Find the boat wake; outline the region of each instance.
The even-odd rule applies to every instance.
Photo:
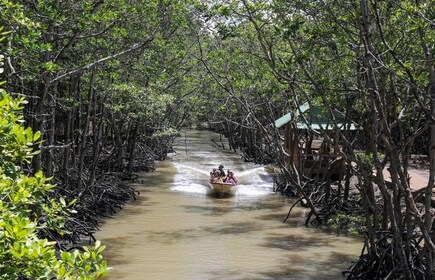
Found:
[[[208,181],[210,174],[210,170],[206,170],[183,164],[177,163],[173,163],[178,171],[174,178],[172,190],[181,192],[190,193],[203,194],[209,191]],[[238,185],[238,190],[235,196],[259,196],[269,194],[272,192],[272,178],[265,170],[263,166],[253,168],[241,171],[234,169],[236,175],[242,183]]]
[[[172,189],[170,190],[174,191],[186,193],[205,194],[207,193],[207,187],[201,184],[178,184],[170,188]]]
[[[258,173],[258,171],[263,170],[264,170],[264,169],[263,165],[262,167],[253,168],[253,169],[246,170],[239,172],[236,173],[237,176],[240,177],[246,176],[251,174],[254,173]]]
[[[181,170],[185,169],[184,170],[188,169],[199,173],[202,174],[209,176],[210,175],[209,171],[200,169],[194,167],[181,164],[175,163],[174,164],[175,166],[178,170],[183,169]]]

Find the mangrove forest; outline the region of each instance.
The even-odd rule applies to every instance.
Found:
[[[427,0],[323,0],[218,0],[0,0],[0,176],[0,279],[97,279],[111,272],[103,255],[107,246],[94,238],[102,220],[112,216],[141,195],[131,184],[138,181],[138,173],[155,171],[157,161],[164,161],[173,150],[173,142],[184,128],[213,131],[228,141],[230,151],[240,153],[242,161],[267,166],[273,176],[274,192],[295,201],[283,221],[291,216],[295,206],[307,208],[304,224],[310,227],[339,229],[339,234],[358,236],[361,240],[361,254],[343,272],[343,279],[435,279],[435,198],[433,194],[435,171],[435,2]],[[424,186],[413,186],[410,168],[422,170],[426,173]]]

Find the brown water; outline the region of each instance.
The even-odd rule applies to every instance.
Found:
[[[166,161],[157,163],[156,172],[141,174],[140,183],[133,185],[141,194],[137,200],[128,205],[113,218],[102,223],[101,230],[96,235],[107,247],[104,255],[112,269],[104,279],[175,279],[179,280],[206,279],[344,279],[341,274],[359,254],[362,246],[361,242],[354,239],[328,234],[304,225],[306,209],[294,208],[288,222],[282,223],[293,201],[273,192],[271,179],[264,170],[263,166],[242,162],[239,154],[217,148],[211,140],[219,141],[219,135],[209,132],[185,131],[175,144],[176,153],[170,155]],[[240,185],[237,193],[234,197],[216,198],[206,194],[209,171],[221,164],[234,170],[239,179]]]

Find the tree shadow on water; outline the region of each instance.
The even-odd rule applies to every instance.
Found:
[[[222,235],[225,234],[236,234],[234,235],[242,234],[246,234],[252,232],[264,230],[261,228],[259,228],[259,226],[255,224],[251,223],[229,223],[231,224],[227,224],[214,227],[202,227],[203,230],[208,232],[210,233]]]
[[[349,256],[335,252],[331,252],[328,258],[323,261],[318,260],[316,255],[314,255],[310,258],[300,255],[296,253],[288,257],[287,264],[283,264],[273,270],[274,271],[261,272],[255,273],[259,276],[254,279],[280,280],[335,280],[346,279],[342,272],[347,269],[347,264],[349,261]],[[248,277],[233,278],[239,280],[248,280],[253,278],[250,276]]]
[[[297,236],[286,236],[270,237],[266,238],[266,243],[261,246],[272,248],[286,250],[302,250],[306,249],[310,247],[318,247],[325,246],[328,242],[321,238],[306,238],[299,235]]]
[[[214,206],[195,206],[187,205],[182,207],[191,213],[196,213],[201,214],[207,216],[221,216],[233,211],[234,211],[235,207]]]
[[[103,250],[103,255],[105,259],[110,259],[109,266],[114,265],[123,265],[131,263],[131,258],[127,255],[121,253],[123,248],[125,247],[127,243],[126,240],[128,240],[128,236],[119,236],[121,237],[107,238],[103,240],[105,241],[102,242],[104,246],[107,246],[105,250],[104,252]]]

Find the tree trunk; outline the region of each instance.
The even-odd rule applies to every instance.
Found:
[[[138,128],[138,124],[134,122],[131,135],[129,141],[129,160],[127,170],[127,175],[130,176],[131,176],[134,163],[135,152],[136,142],[137,144]]]
[[[94,98],[93,105],[95,111],[93,115],[93,122],[94,126],[93,137],[93,144],[92,165],[90,169],[90,175],[88,181],[88,187],[94,183],[101,153],[102,148],[106,144],[102,142],[103,134],[104,116],[105,118],[104,110],[104,106],[102,101],[99,105],[100,108],[98,113],[97,108],[98,106],[97,101],[96,94],[94,94]],[[98,114],[101,116],[97,119]],[[107,133],[106,136],[107,138]]]
[[[95,74],[94,70],[91,75],[91,78],[89,83],[88,98],[88,102],[85,121],[83,125],[82,132],[82,137],[80,145],[80,151],[79,156],[80,154],[78,172],[80,179],[79,178],[78,188],[80,191],[83,187],[83,183],[85,178],[83,178],[84,174],[83,175],[84,167],[84,162],[86,151],[87,139],[88,135],[88,131],[90,123],[92,106],[92,102],[94,91],[93,87],[94,87],[93,83]]]
[[[54,170],[53,162],[54,154],[53,154],[55,142],[56,127],[55,106],[54,101],[51,101],[50,112],[50,118],[48,134],[47,139],[48,137],[48,147],[45,149],[49,150],[45,153],[46,158],[45,163],[46,168],[45,169],[45,173],[47,177],[49,177],[53,176],[53,168]]]

